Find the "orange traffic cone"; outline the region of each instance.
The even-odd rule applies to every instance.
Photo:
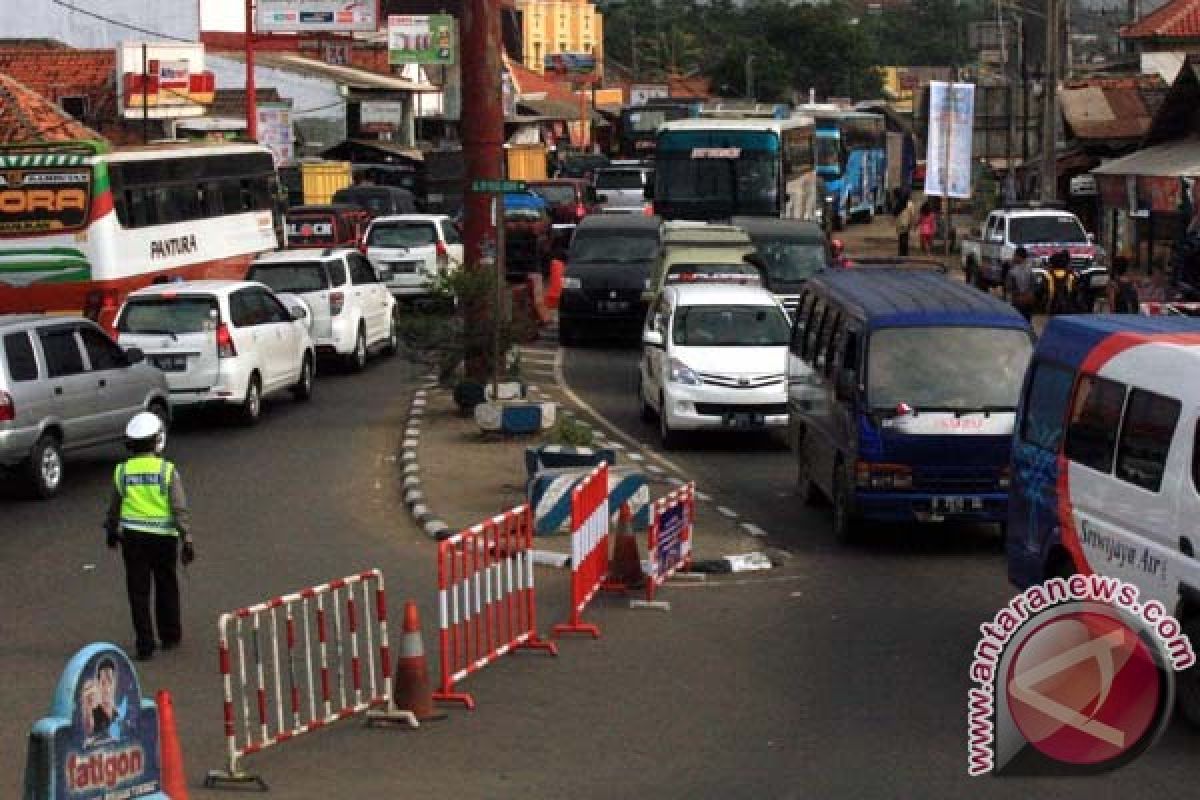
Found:
[[[187,800],[186,778],[180,742],[179,742],[171,695],[167,690],[160,690],[156,696],[159,718],[159,741],[161,761],[160,770],[162,791],[172,800]]]
[[[636,536],[632,530],[632,513],[628,503],[623,503],[620,508],[618,526],[614,537],[612,555],[609,562],[608,577],[604,588],[611,590],[625,590],[642,588],[645,582],[645,575],[642,569]]]
[[[565,271],[565,264],[563,260],[559,259],[553,259],[550,264],[550,270],[548,286],[545,293],[545,305],[552,309],[557,309],[563,286]]]
[[[408,600],[405,606],[403,627],[393,686],[393,703],[396,708],[409,711],[420,721],[443,719],[446,714],[435,710],[420,626],[418,609],[414,601]]]

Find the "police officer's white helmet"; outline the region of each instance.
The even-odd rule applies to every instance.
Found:
[[[141,443],[154,441],[154,453],[162,453],[165,448],[166,434],[163,423],[159,416],[153,413],[145,411],[137,414],[131,419],[125,430],[125,436],[127,444]]]

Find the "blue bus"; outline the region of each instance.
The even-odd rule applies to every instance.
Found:
[[[815,115],[815,156],[817,173],[824,181],[829,214],[834,228],[840,230],[853,218],[872,219],[875,213],[883,211],[886,205],[887,150],[886,124],[882,114],[852,111],[817,111]]]
[[[813,156],[813,119],[796,117],[788,119],[764,118],[695,118],[669,122],[658,128],[653,196],[655,212],[665,219],[686,219],[704,221],[727,221],[734,216],[766,216],[816,220],[822,194],[816,179]]]

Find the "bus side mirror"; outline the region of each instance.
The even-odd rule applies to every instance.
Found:
[[[856,391],[857,376],[855,371],[843,368],[838,371],[835,384],[835,397],[840,402],[848,402],[854,399]]]

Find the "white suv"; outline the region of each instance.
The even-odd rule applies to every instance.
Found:
[[[249,268],[246,279],[264,284],[279,293],[294,295],[304,301],[310,314],[308,327],[318,354],[339,356],[345,359],[352,370],[359,371],[365,368],[368,351],[381,350],[390,356],[398,349],[397,310],[396,300],[380,280],[372,264],[359,252],[346,248],[327,249],[300,249],[268,253],[258,257]]]
[[[455,222],[448,216],[432,214],[409,214],[378,217],[371,222],[364,237],[367,256],[375,266],[388,288],[394,295],[404,298],[423,298],[429,295],[428,283],[441,273],[461,267],[464,257],[462,236]]]
[[[790,330],[788,319],[777,299],[761,286],[714,284],[669,285],[661,292],[649,312],[643,334],[643,355],[639,369],[639,397],[643,421],[658,420],[663,447],[675,445],[679,430],[708,428],[738,430],[786,426],[788,420],[785,369]]]
[[[263,395],[289,389],[299,401],[310,399],[315,371],[315,350],[305,322],[307,311],[297,298],[280,297],[260,282],[217,280],[153,285],[129,294],[117,317],[118,342],[123,348],[138,347],[150,362],[165,373],[173,407],[200,405],[225,405],[237,407],[243,420],[250,425],[259,419]]]

